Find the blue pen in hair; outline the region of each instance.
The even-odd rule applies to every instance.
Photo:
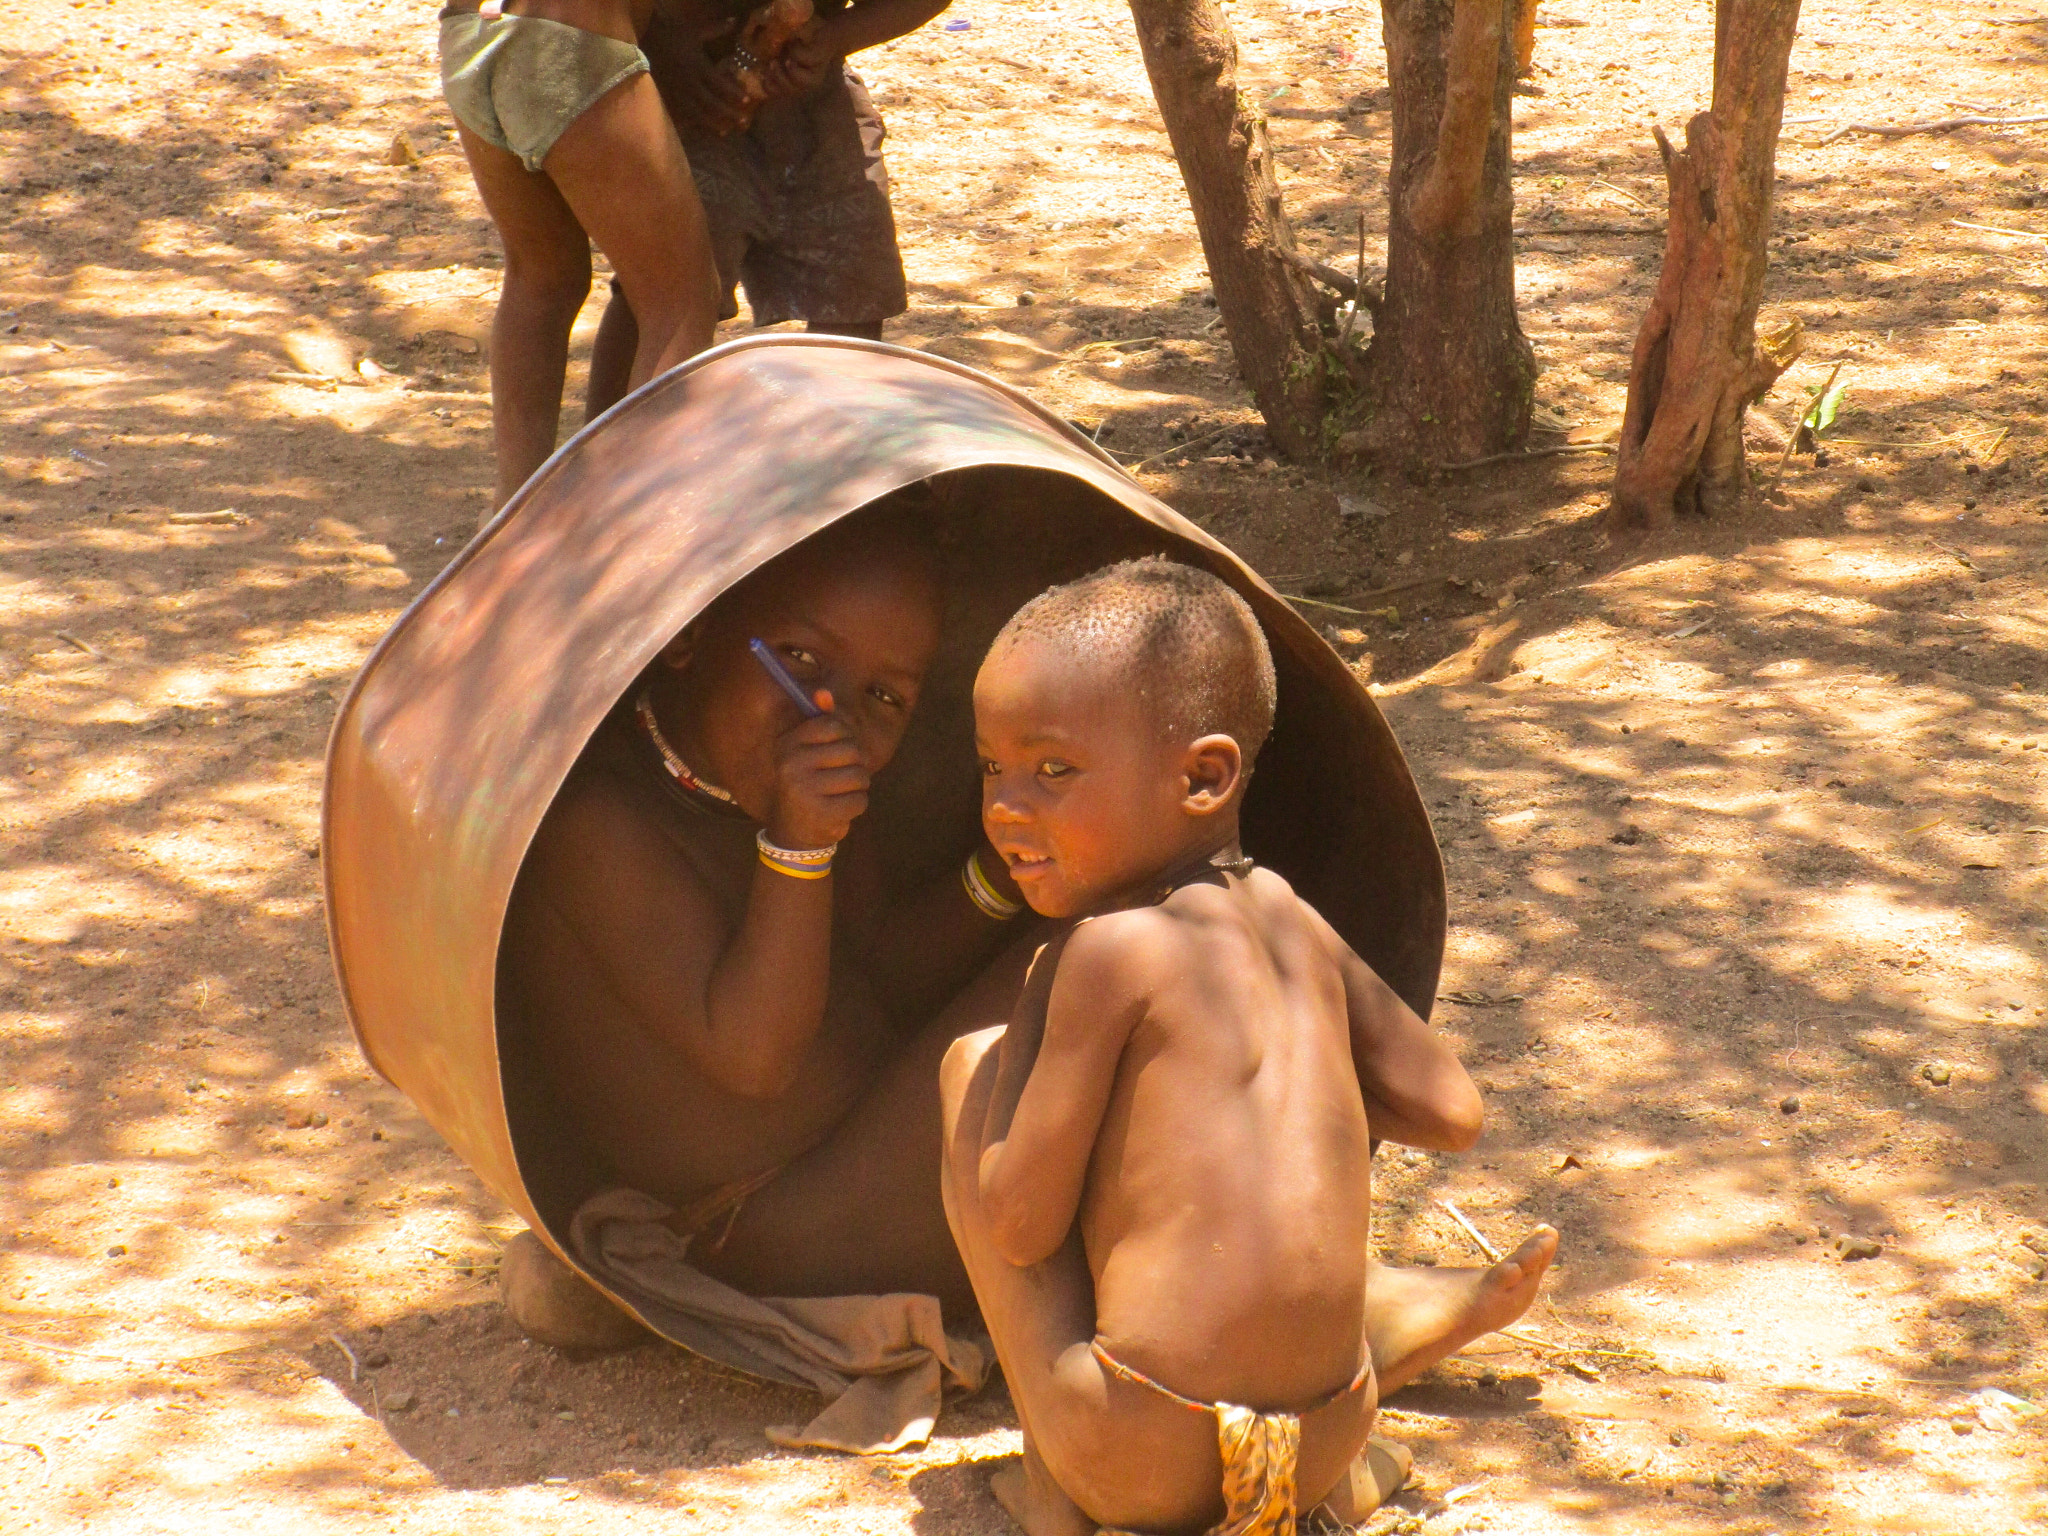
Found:
[[[780,660],[762,640],[757,637],[749,640],[749,648],[753,655],[770,677],[788,696],[805,718],[816,718],[824,713],[806,691],[790,674]]]

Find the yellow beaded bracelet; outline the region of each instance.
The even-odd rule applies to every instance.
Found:
[[[786,849],[769,840],[764,829],[758,832],[756,838],[758,854],[763,865],[777,872],[797,879],[812,880],[822,879],[829,875],[837,844],[815,849]]]

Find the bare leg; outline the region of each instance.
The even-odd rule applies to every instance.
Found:
[[[1533,1304],[1543,1274],[1556,1254],[1558,1234],[1547,1226],[1538,1227],[1513,1254],[1487,1269],[1398,1268],[1372,1262],[1368,1277],[1366,1330],[1384,1396],[1399,1389],[1431,1366],[1485,1334],[1509,1325]]]
[[[994,1090],[1001,1028],[963,1036],[948,1050],[940,1080],[944,1125],[946,1211],[1021,1420],[1026,1448],[1022,1466],[996,1474],[991,1490],[1031,1536],[1089,1536],[1097,1525],[1144,1530],[1203,1529],[1222,1516],[1222,1473],[1215,1418],[1106,1372],[1092,1351],[1096,1318],[1093,1281],[1078,1229],[1052,1258],[1028,1267],[1013,1266],[996,1248],[980,1203],[979,1152]],[[1318,1498],[1338,1483],[1364,1443],[1377,1406],[1371,1385],[1303,1416],[1299,1487]]]
[[[544,169],[592,241],[606,254],[632,299],[640,334],[629,381],[633,388],[711,344],[719,302],[716,267],[704,215],[681,145],[650,75],[636,74],[603,96],[566,129],[545,158]]]
[[[990,1475],[990,1491],[1013,1521],[1030,1536],[1093,1536],[1098,1527],[1059,1487],[1037,1452],[1035,1441],[1026,1432],[1019,1466],[1001,1468]]]
[[[628,390],[640,333],[623,286],[615,280],[593,345],[585,399],[585,424],[594,420],[624,397]]]
[[[590,275],[589,239],[549,178],[526,171],[517,157],[487,142],[458,123],[459,135],[483,201],[500,234],[506,256],[501,292],[493,323],[490,362],[493,422],[497,461],[495,506],[502,506],[554,450],[571,327],[589,291]]]
[[[1033,952],[1043,936],[1034,933],[1003,954],[891,1062],[828,1140],[805,1155],[747,1201],[721,1247],[694,1249],[692,1257],[706,1272],[753,1295],[800,1296],[916,1291],[939,1296],[949,1316],[972,1313],[975,1299],[948,1227],[940,1196],[940,1064],[954,1038],[1009,1018]]]
[[[946,1054],[939,1086],[943,1112],[945,1209],[959,1249],[978,1282],[977,1291],[1025,1435],[1022,1465],[995,1473],[990,1490],[1028,1536],[1094,1536],[1098,1524],[1061,1487],[1044,1461],[1034,1420],[1048,1407],[1058,1419],[1062,1379],[1077,1383],[1079,1399],[1094,1397],[1099,1412],[1107,1384],[1088,1347],[1094,1335],[1093,1285],[1077,1233],[1053,1258],[1024,1270],[1011,1265],[994,1248],[979,1209],[978,1150],[994,1088],[1001,1027],[961,1037]]]
[[[1391,1440],[1374,1436],[1314,1511],[1343,1526],[1358,1526],[1405,1485],[1412,1471],[1413,1457],[1408,1448]]]

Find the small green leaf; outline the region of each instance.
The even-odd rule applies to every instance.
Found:
[[[1822,393],[1818,387],[1809,388],[1808,396],[1812,403],[1800,423],[1817,437],[1826,433],[1834,424],[1849,387],[1844,382],[1835,385]]]

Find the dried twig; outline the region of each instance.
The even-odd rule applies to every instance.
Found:
[[[1314,260],[1295,250],[1276,247],[1277,252],[1285,262],[1337,293],[1343,299],[1356,300],[1361,285],[1336,268]]]
[[[1809,147],[1825,147],[1848,135],[1860,133],[1889,137],[1901,137],[1928,133],[1945,132],[1968,126],[1995,126],[2028,124],[2048,122],[2048,114],[2031,114],[2011,117],[1968,115],[1916,123],[1892,124],[1848,123],[1812,143]]]
[[[1351,308],[1346,315],[1337,340],[1340,351],[1346,346],[1355,323],[1358,311],[1363,301],[1360,296],[1365,292],[1364,274],[1365,258],[1365,218],[1362,208],[1357,213],[1357,264],[1354,290],[1351,299]]]
[[[67,631],[56,631],[55,637],[80,651],[99,659],[106,659],[105,654],[81,638]]]
[[[218,1359],[262,1349],[261,1344],[242,1344],[225,1349],[159,1360],[145,1360],[78,1349],[35,1338],[9,1330],[0,1329],[0,1341],[49,1351],[79,1359],[106,1363],[143,1371],[156,1371]]]
[[[1631,1350],[1618,1350],[1556,1344],[1510,1328],[1495,1330],[1502,1336],[1544,1353],[1563,1356],[1592,1356],[1606,1358],[1628,1359],[1655,1363],[1655,1357],[1643,1352]]]
[[[1289,601],[1358,616],[1367,616],[1364,610],[1322,600],[1281,592],[1280,596]]]
[[[1834,444],[1897,449],[1927,449],[1944,447],[1956,443],[1967,443],[1993,433],[1990,426],[1979,426],[1918,441],[1905,442],[1890,440],[1837,437],[1829,439]],[[1994,438],[1994,443],[2004,437],[2004,431],[1999,431]]]
[[[0,1331],[0,1337],[7,1341],[80,1359],[109,1363],[140,1369],[158,1368],[157,1363],[133,1360],[126,1357],[99,1353],[77,1349],[9,1331]]]
[[[266,377],[273,382],[294,383],[331,391],[339,387],[368,388],[368,381],[359,377],[338,376],[294,370],[280,370],[271,371]]]
[[[1802,412],[1788,437],[1786,446],[1772,475],[1773,484],[1781,478],[1798,443],[1802,431],[1805,430],[1806,412]],[[1826,399],[1827,390],[1832,388],[1846,360],[1838,360],[1821,390],[1814,398],[1816,402]]]
[[[1600,178],[1594,178],[1593,185],[1615,192],[1648,211],[1655,212],[1651,204],[1627,189]]]
[[[1550,235],[1613,234],[1662,235],[1665,231],[1664,223],[1652,224],[1623,224],[1601,223],[1562,225],[1546,227],[1517,227],[1514,232],[1517,239]]]
[[[1176,455],[1205,445],[1237,429],[1240,423],[1233,423],[1186,441],[1127,467],[1127,473],[1135,473]]]
[[[1082,346],[1071,356],[1076,359],[1093,350],[1133,348],[1162,340],[1158,335],[1134,338],[1106,339],[1093,341]]]
[[[2048,241],[2048,234],[2006,228],[1956,219],[1948,221],[1952,226],[1968,229],[1996,233],[2010,237],[2044,241]]]
[[[1463,462],[1441,464],[1435,467],[1446,472],[1467,470],[1503,462],[1535,459],[1561,455],[1590,452],[1613,453],[1617,451],[1616,445],[1608,443],[1593,444],[1569,444],[1501,453]]]
[[[336,1333],[330,1333],[325,1337],[342,1352],[349,1362],[352,1383],[360,1380],[360,1367],[357,1357],[344,1340]]]
[[[1479,1231],[1454,1202],[1447,1198],[1439,1197],[1437,1203],[1451,1215],[1491,1261],[1497,1263],[1501,1261],[1503,1255]]]

